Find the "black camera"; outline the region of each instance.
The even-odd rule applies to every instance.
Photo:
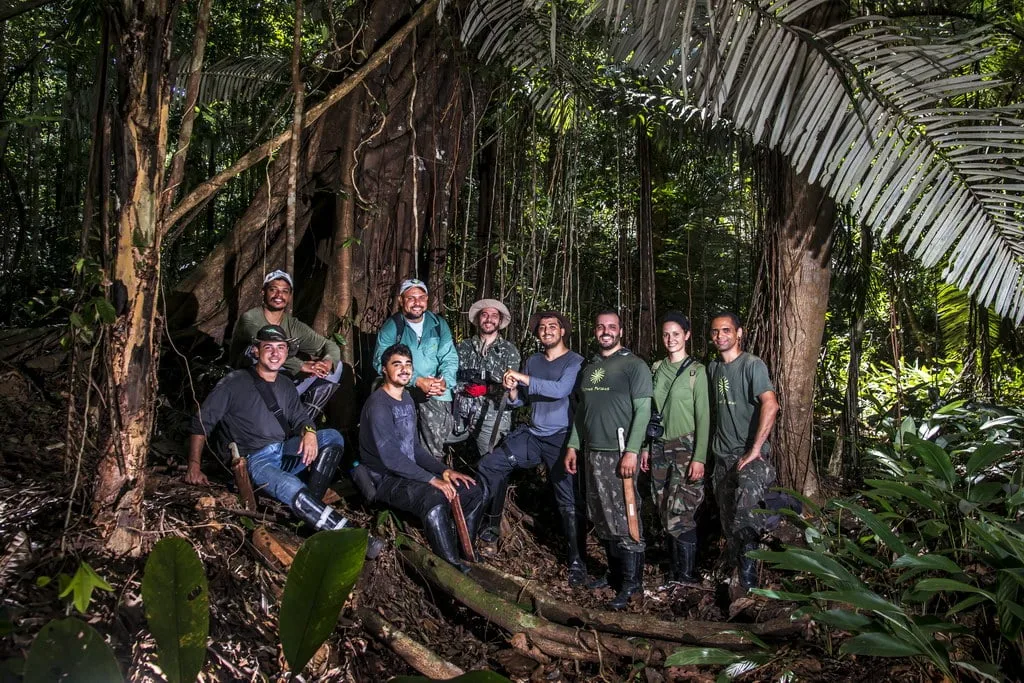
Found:
[[[665,430],[664,426],[662,423],[662,416],[660,412],[653,409],[645,434],[648,439],[652,441],[659,441],[663,438]]]
[[[457,372],[457,381],[469,384],[498,384],[502,382],[502,377],[500,374],[496,375],[490,371],[476,368],[460,368]]]

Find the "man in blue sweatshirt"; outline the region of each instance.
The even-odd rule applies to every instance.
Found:
[[[384,350],[396,344],[404,344],[411,350],[413,365],[413,372],[408,389],[417,407],[420,442],[439,461],[444,461],[445,445],[453,431],[452,391],[456,384],[459,360],[450,329],[445,320],[428,310],[428,291],[426,283],[417,279],[406,279],[399,286],[400,310],[384,322],[378,333],[373,362],[376,371],[382,374],[382,357]]]
[[[568,581],[571,586],[583,585],[587,578],[580,528],[584,518],[576,512],[579,508],[575,476],[565,471],[562,456],[572,418],[570,401],[583,360],[582,356],[570,350],[565,343],[571,328],[568,319],[556,311],[542,311],[531,316],[530,327],[545,350],[528,358],[521,373],[510,369],[504,374],[504,385],[509,391],[510,406],[531,405],[531,423],[516,429],[493,451],[478,462],[478,477],[492,498],[487,520],[488,530],[481,536],[484,542],[497,540],[504,498],[504,483],[514,469],[533,468],[543,463],[548,470],[566,538]]]

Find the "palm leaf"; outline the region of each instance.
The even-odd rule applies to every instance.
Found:
[[[211,64],[202,71],[198,104],[205,105],[219,101],[248,102],[253,101],[267,89],[280,90],[289,87],[289,62],[285,59],[277,57],[228,57]],[[178,72],[176,90],[183,88],[188,75],[187,71],[188,63],[183,63]]]

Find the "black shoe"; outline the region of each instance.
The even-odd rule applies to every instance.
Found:
[[[447,504],[441,504],[429,510],[423,519],[424,533],[431,548],[434,553],[464,573],[468,573],[470,568],[460,560],[454,525]]]
[[[583,557],[583,551],[580,545],[580,531],[575,510],[570,508],[560,508],[559,510],[566,541],[566,546],[568,573],[568,583],[571,588],[583,585],[587,582],[587,574],[586,567]]]
[[[760,545],[755,543],[742,546],[740,550],[740,555],[738,563],[738,574],[740,586],[745,590],[759,587],[759,562],[753,558],[747,557],[747,553],[758,549]]]
[[[292,509],[299,518],[317,530],[330,530],[341,529],[347,526],[348,520],[331,507],[326,505],[312,495],[307,488],[303,488],[296,495],[291,504]]]
[[[683,541],[679,539],[673,539],[672,552],[672,566],[670,576],[671,580],[679,583],[688,584],[700,583],[700,579],[695,572],[696,556],[697,548],[696,543]]]
[[[334,479],[337,468],[344,454],[343,448],[335,446],[327,446],[320,451],[309,473],[307,488],[312,496],[317,500],[322,500],[330,485]]]
[[[609,609],[618,611],[626,609],[632,596],[637,593],[642,593],[642,576],[644,564],[644,553],[622,550],[621,555],[623,577],[621,586],[616,596],[608,605]]]

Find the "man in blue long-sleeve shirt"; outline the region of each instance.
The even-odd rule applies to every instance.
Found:
[[[457,495],[462,506],[471,540],[475,536],[483,506],[483,488],[468,476],[447,467],[424,448],[417,436],[417,409],[407,389],[414,372],[411,349],[403,344],[395,344],[382,351],[381,358],[382,386],[371,394],[363,408],[360,420],[360,466],[368,469],[375,488],[373,500],[416,515],[421,519],[428,542],[435,553],[461,570],[468,571],[468,567],[460,562],[450,505]]]
[[[504,499],[505,482],[514,469],[535,468],[543,462],[549,473],[566,538],[568,581],[571,586],[582,585],[586,580],[581,528],[583,520],[579,510],[575,477],[565,471],[562,456],[572,418],[572,409],[570,401],[583,360],[582,356],[570,350],[565,343],[571,328],[567,318],[556,311],[541,311],[532,317],[529,325],[545,350],[528,358],[521,372],[510,370],[505,373],[504,384],[509,391],[510,407],[529,403],[531,410],[531,423],[510,433],[500,446],[482,458],[478,465],[478,475],[491,498],[486,530],[481,536],[484,541],[496,541]]]

